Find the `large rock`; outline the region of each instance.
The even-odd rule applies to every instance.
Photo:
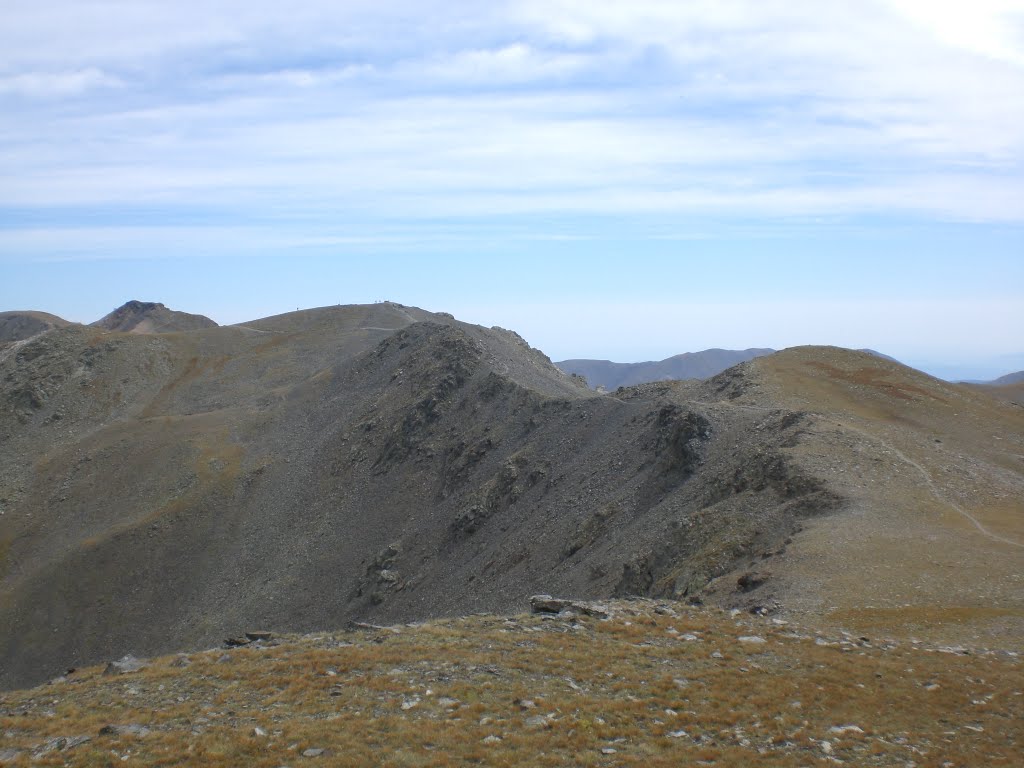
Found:
[[[565,612],[577,613],[598,618],[608,618],[609,613],[601,607],[588,603],[565,599],[555,598],[549,595],[534,595],[530,599],[532,613],[541,614],[557,614]]]
[[[139,671],[147,667],[147,663],[130,655],[126,655],[121,660],[109,662],[103,672],[104,675],[117,675]]]

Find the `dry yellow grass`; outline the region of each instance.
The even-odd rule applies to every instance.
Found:
[[[611,603],[611,619],[476,616],[394,629],[280,638],[263,647],[203,651],[190,656],[155,659],[141,672],[107,677],[94,667],[36,689],[0,694],[0,764],[20,765],[389,766],[680,766],[809,766],[836,760],[856,766],[1018,766],[1024,758],[1024,677],[1019,656],[1011,652],[942,649],[840,635],[830,638],[765,619],[649,601]],[[147,734],[100,735],[106,725],[145,726]],[[89,741],[70,747],[50,740],[88,735]],[[326,750],[318,756],[304,756],[305,750]]]

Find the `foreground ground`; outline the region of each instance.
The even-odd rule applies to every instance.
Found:
[[[601,604],[606,617],[575,614],[472,617],[333,634],[280,637],[235,649],[219,649],[149,660],[141,670],[119,673],[99,667],[78,670],[43,687],[0,694],[0,765],[294,766],[433,766],[471,764],[502,766],[681,766],[806,766],[839,763],[860,766],[1018,766],[1024,761],[1024,671],[1019,650],[948,649],[908,639],[897,641],[838,633],[826,636],[778,620],[690,607],[672,602],[632,601]]]

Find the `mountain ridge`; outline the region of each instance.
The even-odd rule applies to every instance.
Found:
[[[49,330],[0,358],[0,667],[0,687],[42,679],[54,669],[132,653],[153,654],[214,643],[240,624],[303,632],[342,626],[350,620],[381,622],[509,609],[528,592],[554,591],[586,597],[641,595],[691,599],[768,612],[794,610],[821,616],[823,604],[854,614],[872,599],[885,608],[907,598],[896,585],[935,571],[924,559],[884,548],[865,565],[863,549],[880,531],[912,547],[931,537],[951,543],[940,559],[970,554],[989,570],[960,569],[970,588],[1003,611],[1000,625],[979,609],[966,621],[935,620],[932,634],[1005,633],[1022,626],[1024,612],[1005,577],[1015,562],[1021,512],[1005,500],[1021,489],[1020,473],[1006,451],[1020,450],[1020,418],[1009,406],[871,355],[828,347],[799,348],[745,362],[708,381],[646,383],[601,396],[560,370],[513,332],[461,323],[448,315],[388,303],[324,308],[182,333],[143,335],[76,326]],[[949,601],[969,598],[942,570],[917,603],[941,614]],[[983,498],[1003,498],[1003,513],[947,503],[983,477]],[[819,561],[831,530],[840,532],[829,555],[869,586],[857,592]],[[956,450],[972,459],[971,474],[940,479],[936,467],[959,468]],[[971,418],[951,421],[945,405],[956,402]],[[923,472],[937,491],[920,497]],[[904,576],[883,578],[886,567]]]

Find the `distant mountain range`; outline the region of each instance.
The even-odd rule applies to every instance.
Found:
[[[632,363],[619,363],[606,360],[580,359],[566,360],[554,363],[564,372],[583,376],[591,387],[613,390],[619,387],[666,380],[707,379],[737,364],[773,353],[777,350],[766,348],[754,348],[743,350],[716,349],[679,354],[663,360]]]
[[[606,360],[584,359],[571,359],[554,363],[564,372],[583,376],[592,389],[602,388],[609,391],[621,387],[666,380],[708,379],[740,363],[775,353],[772,348],[753,348],[742,350],[729,350],[715,348],[697,352],[682,353],[663,360],[633,363],[619,363]],[[861,349],[861,351],[892,362],[898,362],[894,358],[870,349]]]
[[[1019,371],[1017,372],[1007,374],[987,383],[992,386],[1004,386],[1024,382],[1024,371]]]

